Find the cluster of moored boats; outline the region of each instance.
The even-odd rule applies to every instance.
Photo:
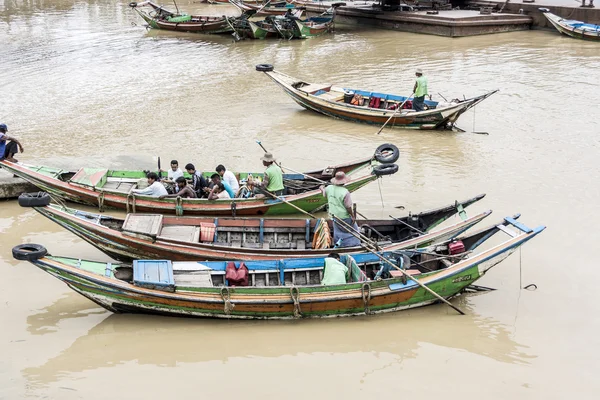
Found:
[[[151,1],[132,2],[128,5],[152,28],[184,32],[195,32],[211,34],[219,34],[228,33],[233,35],[236,40],[251,39],[281,38],[286,39],[304,39],[321,35],[334,29],[335,14],[338,7],[347,5],[342,2],[330,2],[330,8],[320,15],[303,19],[305,5],[314,4],[309,0],[266,1],[258,0],[208,0],[207,2],[215,4],[232,4],[242,12],[240,16],[213,16],[191,15],[169,10]],[[560,33],[574,38],[595,41],[600,41],[600,25],[591,24],[580,21],[563,18],[554,14],[547,8],[538,8],[548,20]]]
[[[297,7],[292,3],[281,2],[275,3],[268,1],[264,4],[246,3],[240,0],[227,0],[241,11],[241,16],[205,16],[184,14],[167,10],[155,3],[149,1],[129,3],[130,7],[152,28],[184,32],[195,32],[211,34],[221,34],[226,33],[233,34],[236,40],[245,39],[264,39],[268,38],[303,39],[318,36],[331,31],[334,27],[336,7],[345,3],[335,3],[321,15],[302,19],[305,8],[301,6]],[[257,17],[265,17],[258,20]]]
[[[35,210],[109,255],[119,262],[103,262],[49,255],[45,247],[35,244],[24,244],[12,248],[15,259],[28,261],[64,282],[72,289],[112,312],[132,312],[209,317],[273,319],[345,316],[395,311],[443,301],[462,312],[446,300],[467,289],[492,267],[544,230],[544,226],[532,229],[517,221],[520,215],[509,216],[475,232],[470,229],[491,215],[489,210],[468,217],[464,209],[483,199],[482,195],[437,208],[383,220],[357,219],[358,230],[352,231],[362,244],[349,247],[332,247],[329,237],[334,221],[315,217],[310,213],[324,208],[326,203],[319,186],[340,171],[351,177],[345,188],[353,191],[397,169],[394,163],[400,154],[395,146],[386,144],[379,147],[373,156],[304,173],[283,174],[290,193],[274,198],[241,198],[214,200],[187,198],[161,198],[134,194],[133,190],[148,171],[125,171],[91,168],[70,171],[1,160],[0,167],[41,188],[43,192],[20,195],[18,204]],[[345,284],[322,284],[326,260],[332,252],[338,253],[349,270]],[[67,207],[64,201],[96,206],[100,212],[108,207],[127,211],[124,219]],[[479,247],[498,233],[508,234],[507,240],[486,250],[478,251]],[[256,173],[235,173],[242,185],[249,176],[262,176]],[[264,216],[298,213],[300,218],[264,218]],[[454,216],[459,216],[452,224],[440,225]]]
[[[312,213],[326,209],[328,203],[321,190],[339,172],[349,177],[344,186],[350,193],[398,170],[399,151],[393,144],[383,144],[369,157],[304,172],[289,170],[283,176],[286,193],[269,197],[247,196],[213,200],[197,198],[159,197],[138,194],[135,189],[150,171],[84,167],[74,171],[0,159],[0,167],[40,188],[42,192],[20,195],[19,205],[31,208],[106,253],[116,262],[103,262],[50,255],[43,245],[25,244],[12,248],[15,259],[26,260],[66,283],[70,288],[112,312],[131,312],[250,319],[274,319],[346,316],[390,312],[442,302],[463,313],[447,300],[469,289],[484,274],[546,228],[530,228],[519,221],[520,214],[506,216],[478,230],[471,229],[490,216],[491,210],[468,216],[465,209],[483,198],[484,194],[437,208],[379,220],[360,218],[355,208],[356,229],[346,229],[361,244],[348,247],[332,244],[331,234],[338,219],[316,218]],[[459,116],[491,95],[494,91],[479,96],[440,102],[426,100],[420,112],[406,106],[410,97],[307,82],[274,70],[273,65],[261,64],[255,68],[268,76],[301,106],[328,116],[358,122],[418,129],[452,129]],[[267,15],[281,37],[306,37],[321,20],[300,20],[291,8],[261,5],[248,6],[232,0],[242,11],[242,17],[198,17],[170,12],[151,2],[129,4],[152,26],[167,29],[248,35],[261,23],[248,20],[251,15]],[[347,269],[346,283],[322,285],[326,264],[334,252]],[[250,185],[262,172],[237,172],[236,177],[242,185]],[[506,240],[480,251],[482,246],[498,234],[507,235]],[[66,206],[66,201],[99,208],[97,213]],[[127,212],[123,218],[101,214],[107,207]],[[276,218],[286,214],[296,214],[299,218]],[[284,20],[295,22],[286,32]],[[151,12],[140,11],[141,6],[152,8]],[[328,17],[333,23],[335,6]],[[159,164],[158,176],[166,177]]]

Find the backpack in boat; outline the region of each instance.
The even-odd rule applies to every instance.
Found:
[[[229,286],[248,286],[248,282],[249,272],[247,268],[243,262],[240,262],[239,268],[236,267],[234,262],[228,262],[226,269],[226,273],[225,277],[228,282]]]

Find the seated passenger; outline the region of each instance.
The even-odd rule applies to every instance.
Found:
[[[234,193],[231,197],[235,197],[240,189],[239,183],[233,172],[229,171],[222,165],[218,165],[216,168],[216,172],[221,176],[221,180],[225,183],[227,183]]]
[[[7,125],[2,123],[0,126],[0,160],[6,159],[8,161],[15,163],[19,161],[13,157],[20,150],[23,154],[23,148],[20,142],[16,138],[8,136],[7,133],[8,130]]]
[[[211,176],[211,182],[212,180],[213,187],[218,184],[222,183],[226,191],[229,195],[230,198],[235,198],[236,192],[234,192],[227,182],[221,180],[221,176],[216,173]],[[206,193],[207,189],[205,189]]]
[[[201,198],[205,196],[204,188],[208,188],[208,181],[203,177],[202,173],[196,170],[194,164],[188,163],[185,167],[186,171],[191,175],[191,187],[195,192],[198,198]]]
[[[153,172],[149,172],[147,176],[148,187],[144,189],[133,189],[132,192],[136,194],[145,195],[155,197],[165,196],[168,195],[167,191],[162,183],[161,183],[157,174]]]
[[[348,272],[348,268],[344,264],[340,262],[340,257],[338,253],[331,253],[325,258],[325,262],[323,274],[323,278],[321,284],[323,285],[346,284],[346,276]]]
[[[187,185],[186,179],[182,175],[175,180],[177,188],[175,194],[165,195],[159,196],[160,199],[167,198],[174,198],[178,197],[185,198],[197,198],[197,195],[191,187]]]
[[[230,199],[230,197],[224,186],[222,182],[219,183],[214,185],[208,195],[208,199],[211,200],[226,199]]]
[[[170,184],[175,184],[177,178],[182,177],[183,177],[183,172],[178,166],[178,161],[176,160],[172,160],[170,166],[171,164],[171,168],[167,173],[167,178],[163,178],[163,182]]]

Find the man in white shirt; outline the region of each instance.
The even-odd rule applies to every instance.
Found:
[[[149,186],[144,189],[133,189],[133,193],[141,195],[145,195],[153,197],[157,197],[164,196],[168,195],[168,193],[164,186],[159,179],[158,175],[153,172],[147,173],[147,178]]]
[[[219,165],[216,167],[216,171],[222,178],[223,182],[227,183],[227,184],[235,194],[237,194],[239,190],[239,183],[237,179],[234,174],[230,171],[227,171],[225,167],[223,165]]]
[[[175,183],[178,177],[183,177],[183,172],[178,166],[178,160],[171,160],[171,168],[167,172],[167,178],[162,178],[162,182],[168,185],[168,187],[176,192],[178,188]]]
[[[168,172],[168,181],[173,182],[175,182],[179,177],[183,177],[183,173],[181,169],[178,166],[178,161],[176,160],[172,160],[171,163],[171,168]]]

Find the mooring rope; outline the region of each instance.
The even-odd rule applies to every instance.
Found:
[[[370,310],[369,305],[371,298],[371,288],[369,283],[364,283],[361,288],[362,296],[364,307],[364,312],[366,315],[370,314]]]
[[[294,305],[294,310],[293,312],[294,318],[298,318],[302,317],[299,299],[300,293],[299,294],[299,289],[295,286],[294,286],[290,288],[290,292]]]
[[[220,293],[222,298],[224,302],[224,312],[226,315],[230,315],[235,306],[236,305],[231,302],[231,297],[229,288],[225,287],[223,287]]]

